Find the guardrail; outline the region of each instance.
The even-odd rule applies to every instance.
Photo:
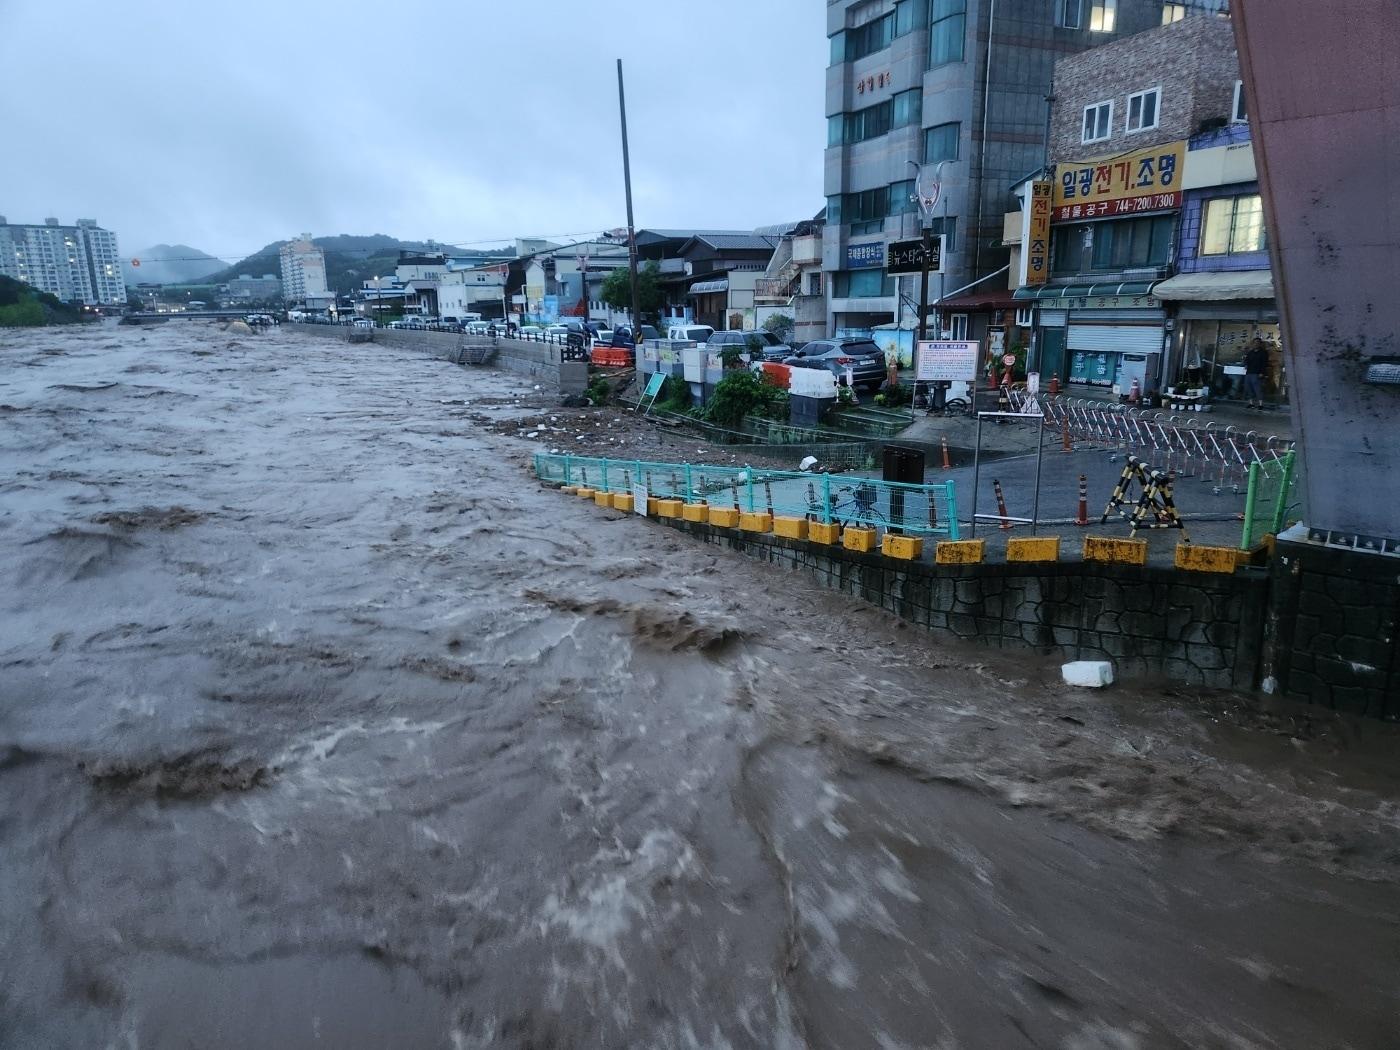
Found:
[[[1153,467],[1176,474],[1178,478],[1194,477],[1211,484],[1217,494],[1227,487],[1236,494],[1246,486],[1251,466],[1257,466],[1266,480],[1283,471],[1285,458],[1293,448],[1293,440],[1233,426],[1220,426],[1213,420],[1202,422],[1198,414],[1183,418],[1160,411],[1149,411],[1092,399],[1061,396],[1031,396],[1020,386],[1007,390],[1014,411],[1042,414],[1045,428],[1059,434],[1064,452],[1095,447],[1111,454],[1133,454]]]
[[[584,486],[606,492],[634,493],[642,486],[648,497],[734,507],[745,512],[804,518],[826,524],[855,525],[916,535],[935,535],[960,540],[955,486],[952,481],[924,484],[899,483],[861,477],[791,471],[543,454],[534,456],[534,471],[541,481]]]

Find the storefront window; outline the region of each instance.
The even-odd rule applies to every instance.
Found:
[[[895,292],[895,282],[893,277],[888,277],[882,270],[871,269],[867,270],[837,271],[833,278],[833,296],[837,298],[851,298],[893,296]]]
[[[1270,363],[1263,382],[1266,399],[1283,402],[1287,401],[1287,379],[1282,357],[1279,327],[1277,323],[1213,321],[1196,320],[1186,322],[1180,383],[1189,386],[1200,384],[1209,388],[1212,397],[1223,399],[1241,398],[1244,376],[1244,358],[1254,338],[1261,338],[1269,349]]]

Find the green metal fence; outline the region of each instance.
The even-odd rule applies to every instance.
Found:
[[[1295,466],[1295,452],[1291,450],[1282,455],[1278,468],[1268,472],[1259,462],[1251,463],[1248,469],[1245,505],[1240,549],[1248,550],[1267,534],[1277,535],[1285,527],[1290,511],[1296,511],[1298,506],[1294,499],[1296,477]]]
[[[860,525],[912,534],[960,539],[954,481],[925,484],[896,483],[857,476],[734,467],[538,454],[534,458],[535,473],[542,481],[591,487],[605,491],[635,492],[640,485],[648,496],[736,507],[742,511],[808,518],[825,524]]]

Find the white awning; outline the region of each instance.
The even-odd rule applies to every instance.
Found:
[[[728,282],[727,278],[721,278],[697,282],[689,287],[689,294],[695,294],[712,293],[726,291],[728,290]]]
[[[1181,274],[1156,284],[1151,290],[1151,295],[1159,300],[1180,301],[1247,300],[1273,299],[1274,293],[1271,270],[1267,269],[1255,270]]]

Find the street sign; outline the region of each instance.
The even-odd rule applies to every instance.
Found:
[[[959,381],[975,381],[977,361],[980,347],[977,341],[925,340],[918,343],[915,380],[919,382]]]
[[[913,274],[922,273],[924,266],[924,241],[919,239],[891,242],[888,246],[886,272],[890,274]],[[943,236],[932,237],[928,268],[931,273],[942,273],[942,261]]]

